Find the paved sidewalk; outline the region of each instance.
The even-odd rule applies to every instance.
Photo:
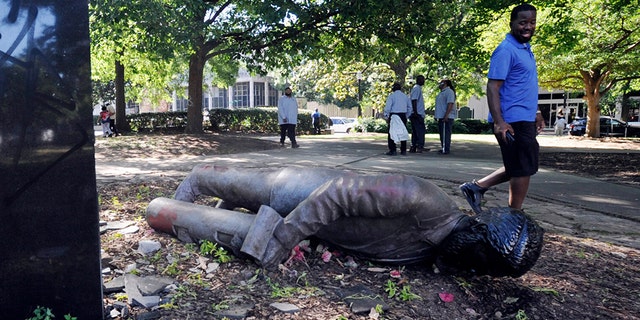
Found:
[[[440,155],[434,150],[420,154],[410,154],[406,156],[385,156],[386,141],[369,139],[365,136],[357,140],[329,138],[299,138],[300,149],[285,148],[239,154],[195,157],[181,157],[177,159],[124,159],[116,163],[96,159],[100,169],[97,173],[98,183],[122,180],[176,179],[181,180],[197,163],[212,163],[250,167],[281,167],[286,166],[339,168],[374,173],[389,173],[398,172],[423,177],[433,181],[451,195],[461,208],[470,208],[459,192],[458,185],[474,178],[479,178],[501,166],[501,159],[497,145],[492,138],[485,141],[466,141],[453,139],[451,155]],[[629,187],[556,172],[541,167],[540,172],[533,177],[528,198],[525,202],[525,211],[533,216],[548,230],[576,236],[593,238],[640,248],[640,194],[640,188]],[[506,206],[508,193],[506,184],[492,189],[486,194],[487,206]]]

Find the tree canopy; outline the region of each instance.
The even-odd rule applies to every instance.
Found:
[[[588,110],[588,119],[586,135],[590,137],[599,137],[600,102],[602,97],[612,90],[626,86],[631,89],[640,87],[640,14],[637,1],[621,0],[572,0],[557,6],[550,6],[542,10],[543,21],[539,21],[536,39],[536,53],[539,64],[541,85],[551,88],[584,89]]]
[[[169,84],[184,85],[185,78],[175,77],[188,67],[188,132],[202,132],[202,104],[205,73],[212,75],[211,80],[220,85],[232,85],[240,64],[251,72],[263,74],[270,70],[277,70],[286,78],[293,79],[306,96],[348,107],[359,106],[358,93],[365,92],[363,103],[379,105],[388,93],[391,82],[404,82],[422,73],[427,79],[428,94],[436,92],[435,83],[444,77],[452,80],[461,99],[480,93],[488,65],[490,53],[508,30],[507,14],[513,1],[455,0],[444,2],[430,0],[388,1],[331,0],[323,1],[279,0],[275,1],[241,0],[212,1],[192,0],[151,0],[140,3],[128,0],[91,0],[93,79],[112,80],[120,65],[134,96],[136,87],[160,91]],[[541,0],[534,4],[538,7],[538,30],[533,42],[538,62],[541,85],[548,88],[580,89],[585,91],[589,111],[588,136],[597,136],[600,98],[606,93],[640,89],[639,78],[640,15],[637,9],[637,0],[577,0],[555,1]],[[363,75],[360,88],[356,77],[358,71]]]

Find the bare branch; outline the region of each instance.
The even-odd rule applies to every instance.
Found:
[[[227,1],[220,6],[220,7],[211,18],[206,20],[205,22],[206,24],[210,24],[217,20],[218,18],[224,11],[232,2],[232,0],[227,0]]]

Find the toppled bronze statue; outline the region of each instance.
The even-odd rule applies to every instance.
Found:
[[[209,165],[198,165],[176,189],[175,199],[159,198],[152,200],[147,210],[147,222],[156,230],[176,235],[180,240],[189,242],[207,239],[230,249],[237,255],[247,254],[267,269],[275,268],[288,257],[293,247],[306,238],[313,236],[364,259],[383,263],[404,264],[419,262],[435,262],[440,268],[450,272],[519,277],[535,265],[543,245],[543,229],[523,212],[507,208],[494,208],[474,216],[469,216],[457,208],[453,200],[433,183],[418,177],[398,174],[370,175],[325,168],[237,168]],[[202,194],[222,199],[215,208],[194,204],[196,197]],[[242,208],[258,214],[231,211],[235,208]]]

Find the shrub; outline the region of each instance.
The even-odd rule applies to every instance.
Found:
[[[371,117],[363,117],[358,120],[354,128],[358,132],[365,132],[384,133],[388,133],[388,125],[385,119],[378,119]]]
[[[491,124],[485,120],[473,119],[455,119],[452,128],[452,133],[457,134],[476,134],[491,133]],[[427,133],[438,133],[438,127],[437,120],[431,116],[427,116],[425,120],[427,128]]]
[[[204,119],[204,124],[214,131],[248,132],[277,134],[280,130],[278,124],[277,107],[259,107],[255,108],[233,109],[210,109],[208,119]],[[182,131],[186,128],[187,118],[187,112],[163,112],[159,113],[147,113],[126,115],[133,132],[174,131]],[[469,133],[474,134],[491,133],[491,124],[485,120],[473,119],[455,119],[452,129],[453,133]],[[372,117],[359,118],[353,129],[358,132],[388,133],[388,125],[386,120]],[[309,134],[312,130],[311,110],[299,110],[298,119],[296,130],[298,134]],[[425,122],[428,133],[438,132],[437,122],[432,116],[426,115]],[[326,115],[321,114],[321,122],[324,128],[328,127],[329,119]],[[411,132],[410,121],[407,121],[407,130]]]
[[[273,107],[258,107],[260,108],[237,109],[233,110],[227,109],[215,109],[209,110],[209,118],[211,125],[211,129],[215,131],[235,131],[248,132],[271,133],[280,133],[278,122],[277,108]],[[312,129],[311,111],[307,110],[299,110],[296,128],[296,132],[300,134],[305,133],[310,133]],[[321,115],[321,123],[325,124],[329,124],[329,118],[325,115]]]
[[[144,131],[151,132],[158,130],[167,131],[167,130],[172,131],[174,130],[179,131],[185,129],[187,121],[187,112],[162,112],[160,113],[144,113],[127,115],[127,119],[133,132],[142,132]]]
[[[487,120],[475,119],[462,119],[458,120],[455,120],[465,125],[467,129],[467,133],[474,134],[478,134],[491,133],[492,131],[492,126]]]

